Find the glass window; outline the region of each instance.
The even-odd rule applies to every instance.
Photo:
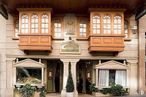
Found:
[[[49,18],[48,20],[48,15],[42,15],[41,22],[42,22],[41,25],[41,33],[48,33],[49,32],[48,28],[49,26],[48,22]]]
[[[16,70],[16,82],[19,83],[23,84],[27,83],[34,84],[41,84],[41,78],[42,80],[41,72],[41,68],[36,68],[22,67],[17,67]]]
[[[61,24],[59,20],[55,20],[54,25],[54,36],[57,37],[61,37],[62,36],[61,33],[62,32],[61,28]]]
[[[122,27],[121,22],[122,24],[121,20],[122,22],[121,18],[122,20],[121,16],[115,16],[114,19],[114,34],[121,34],[121,29]]]
[[[87,25],[85,23],[81,23],[80,26],[80,36],[82,37],[86,37],[86,31]]]
[[[103,19],[103,33],[106,34],[111,34],[111,20],[110,16],[104,16]]]
[[[31,20],[31,33],[38,33],[38,15],[32,15]]]
[[[98,16],[94,16],[93,19],[92,23],[93,22],[92,24],[93,34],[100,34],[100,17]]]
[[[108,70],[100,69],[99,72],[98,85],[101,87],[106,87],[110,86],[115,83],[118,84],[119,84],[125,87],[127,84],[126,85],[127,79],[127,75],[126,70],[117,70],[115,69],[111,70],[113,69]]]
[[[22,15],[21,20],[21,33],[29,33],[29,29],[28,31],[29,27],[29,22],[28,18],[29,20],[28,15]]]

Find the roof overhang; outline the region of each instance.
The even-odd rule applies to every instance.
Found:
[[[10,13],[15,15],[18,14],[17,8],[23,7],[32,8],[52,8],[54,14],[67,13],[85,14],[87,14],[89,8],[112,8],[126,9],[125,14],[126,17],[128,17],[132,15],[137,13],[137,11],[141,5],[142,6],[146,1],[144,0],[28,0],[1,0],[3,5],[5,5],[7,7],[7,11]]]

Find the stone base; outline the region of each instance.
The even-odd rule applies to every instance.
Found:
[[[66,97],[66,89],[63,89],[61,92],[61,97]],[[76,89],[74,92],[74,97],[78,97],[78,93]]]
[[[66,90],[64,88],[61,92],[61,97],[66,97]]]

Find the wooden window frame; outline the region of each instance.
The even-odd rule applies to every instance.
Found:
[[[124,17],[123,12],[111,11],[112,12],[102,11],[97,12],[93,11],[92,13],[91,11],[90,18],[90,26],[91,24],[90,29],[91,33],[90,31],[90,36],[124,36]],[[94,34],[93,31],[93,17],[96,16],[98,16],[96,15],[100,16],[100,22],[101,20],[100,25],[100,34]],[[121,18],[121,33],[119,34],[115,34],[114,31],[114,17],[116,16],[120,16]],[[109,34],[105,33],[104,32],[104,16],[109,16],[110,18],[110,33]]]
[[[116,15],[114,15],[113,20],[113,34],[117,35],[121,35],[122,34],[122,16],[118,14]],[[121,19],[121,23],[118,23],[117,21],[116,26],[117,26],[119,26],[120,24],[121,28],[119,29],[118,27],[116,28],[117,32],[116,34],[115,31],[115,19],[117,17],[121,17],[118,19],[116,19],[117,20]],[[121,30],[120,33],[117,31],[120,30]]]
[[[99,14],[95,14],[92,18],[92,32],[94,35],[98,35],[101,34],[101,16]],[[98,18],[100,22],[98,24],[97,22],[95,23],[93,23],[94,17],[99,17],[97,18],[96,18],[96,22],[97,20]],[[94,26],[93,28],[94,24],[96,25],[96,29],[96,33],[94,33]],[[97,33],[97,30],[99,30],[99,33]],[[99,29],[97,26],[97,25],[99,25]]]
[[[82,41],[86,41],[88,39],[89,33],[89,23],[90,23],[88,18],[87,18],[84,16],[78,16],[77,19],[77,31],[76,36],[77,34],[77,40]],[[86,35],[87,36],[81,36],[80,33],[80,24],[86,24],[86,33],[85,31]]]
[[[53,38],[56,39],[60,39],[58,40],[62,39],[60,40],[64,39],[63,36],[64,38],[63,27],[62,18],[61,17],[57,18],[59,17],[55,18],[54,18],[52,22],[52,26]],[[61,36],[60,37],[56,37],[55,34],[55,28],[54,24],[57,23],[59,23],[55,21],[59,21],[60,25],[61,23],[61,28],[60,26],[61,32]]]
[[[20,17],[20,30],[21,34],[29,34],[30,32],[30,25],[29,27],[30,23],[30,19],[29,14],[25,13],[22,13]],[[27,33],[22,31],[22,17],[23,15],[27,15],[28,17],[28,32]]]
[[[33,13],[30,17],[30,33],[33,34],[39,34],[40,32],[40,17],[38,13]],[[37,18],[34,18],[33,19],[33,15],[34,17],[36,14]],[[38,27],[36,28],[35,29],[36,23]],[[31,21],[34,19],[34,22]],[[34,28],[31,26],[34,25]],[[34,29],[34,32],[31,30]],[[38,32],[35,32],[36,29]],[[36,20],[37,19],[37,22],[35,22]]]
[[[40,33],[43,34],[48,34],[49,32],[49,16],[47,13],[42,13],[44,14],[41,14],[40,18],[41,18],[40,22],[41,20],[40,25]],[[48,29],[46,26],[45,30],[46,28],[48,31],[48,32],[42,32],[43,26],[42,28],[43,21],[42,23],[43,16],[44,15],[48,16],[48,22],[44,24],[47,24],[48,25]]]
[[[113,21],[112,21],[112,17],[111,14],[104,14],[104,16],[102,17],[102,20],[103,22],[102,23],[103,26],[102,26],[103,32],[102,33],[103,35],[111,35],[112,34],[112,23]],[[104,25],[106,24],[106,26],[110,26],[110,29],[107,29],[107,27],[106,27],[107,30],[106,31],[109,30],[110,31],[110,33],[106,33],[104,32],[105,28]],[[110,23],[107,23],[107,21],[106,21],[106,23],[104,23],[104,17],[111,17],[109,19],[110,20]],[[106,20],[108,20],[106,19]],[[108,24],[108,25],[107,25]]]
[[[87,23],[80,23],[79,26],[80,30],[79,28],[79,37],[84,37],[82,38],[87,37]],[[82,32],[82,36],[81,34]],[[84,35],[85,33],[85,37]],[[85,26],[85,27],[84,28],[84,26]],[[82,29],[82,30],[81,31],[81,29]],[[84,32],[84,30],[85,30],[85,31]]]

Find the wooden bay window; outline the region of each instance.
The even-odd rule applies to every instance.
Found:
[[[31,8],[20,8],[18,9],[19,11],[19,28],[20,32],[19,36],[20,36],[19,44],[19,48],[22,50],[48,50],[50,51],[52,49],[51,44],[51,10],[47,8],[48,9]]]
[[[102,51],[115,52],[119,52],[124,50],[124,14],[124,10],[120,9],[119,10],[113,9],[114,10],[102,9],[91,9],[90,12],[90,27],[89,44],[89,50],[90,52],[95,51]]]

